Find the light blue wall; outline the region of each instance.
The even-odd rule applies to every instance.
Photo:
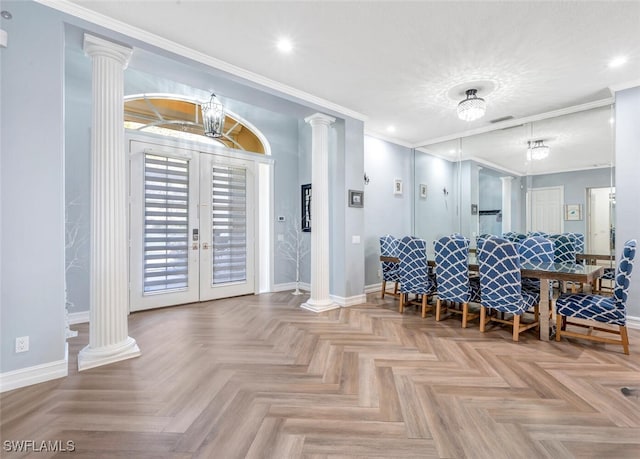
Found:
[[[412,218],[413,192],[412,150],[374,137],[364,136],[364,170],[370,178],[370,183],[364,187],[364,229],[365,285],[373,285],[381,282],[378,272],[380,265],[379,237],[388,234],[398,237],[412,234],[413,228]],[[393,195],[393,185],[396,178],[403,180],[403,195]]]
[[[455,174],[456,164],[427,153],[415,151],[415,180],[412,193],[415,198],[415,208],[414,231],[415,235],[426,240],[429,255],[433,254],[433,241],[458,230],[458,187],[456,187]],[[420,197],[419,188],[421,184],[427,185],[427,198]],[[464,189],[468,189],[467,180],[463,178]]]
[[[349,207],[348,202],[349,190],[364,190],[364,138],[362,134],[365,125],[360,121],[347,118],[336,126],[336,131],[341,148],[336,149],[344,153],[332,170],[336,177],[340,177],[342,181],[340,185],[336,184],[331,188],[334,192],[333,201],[337,217],[331,228],[334,233],[334,238],[338,252],[334,252],[333,258],[336,266],[333,271],[333,293],[344,298],[360,295],[364,292],[365,278],[365,273],[362,268],[364,264],[365,238],[364,208]],[[352,242],[355,235],[361,239],[359,243]]]
[[[64,174],[63,28],[59,19],[39,4],[4,1],[2,6],[13,13],[13,20],[1,22],[9,37],[9,47],[0,50],[1,82],[0,160],[1,230],[0,234],[1,270],[0,298],[1,372],[63,360],[65,356],[64,317]],[[14,352],[15,337],[30,336],[30,351],[18,354]]]
[[[579,221],[564,221],[564,231],[581,233],[586,235],[587,231],[586,206],[587,188],[602,187],[610,187],[612,179],[611,170],[607,168],[596,169],[572,172],[531,176],[531,187],[536,188],[559,186],[564,186],[564,196],[565,204],[581,204],[583,211],[583,219]]]
[[[631,239],[636,239],[640,243],[640,206],[638,202],[640,193],[640,182],[638,178],[640,166],[640,86],[616,93],[615,113],[616,161],[616,173],[615,177],[616,191],[616,253],[619,259],[624,242]],[[628,299],[628,315],[634,317],[636,321],[640,321],[640,255],[636,254],[635,268],[631,282]]]

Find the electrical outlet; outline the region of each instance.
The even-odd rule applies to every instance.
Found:
[[[25,352],[29,350],[29,336],[24,336],[22,337],[18,337],[16,338],[15,347],[15,352],[18,353]]]

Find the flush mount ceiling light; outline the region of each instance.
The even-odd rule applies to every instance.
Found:
[[[550,152],[550,148],[544,144],[543,140],[537,140],[533,141],[528,141],[527,158],[528,161],[535,160],[540,160],[544,159],[548,157]]]
[[[469,89],[465,91],[467,97],[459,103],[457,107],[457,114],[460,119],[466,121],[474,121],[484,116],[486,109],[486,103],[484,99],[476,96],[477,90],[475,89]]]
[[[209,102],[201,104],[201,108],[203,120],[204,132],[205,135],[212,138],[221,138],[223,135],[222,130],[224,125],[225,115],[224,107],[214,94],[212,93]]]

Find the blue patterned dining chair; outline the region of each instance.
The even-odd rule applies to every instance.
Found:
[[[562,234],[552,234],[547,237],[554,243],[554,262],[559,263],[576,263],[576,257],[575,246],[569,236]],[[566,292],[566,285],[564,281],[558,282],[558,286],[561,292]],[[575,291],[576,284],[570,283]]]
[[[554,261],[557,263],[576,263],[576,252],[574,244],[568,236],[563,234],[554,234],[547,237],[554,243]]]
[[[534,308],[536,318],[539,301],[539,294],[522,289],[520,269],[520,259],[514,244],[506,239],[498,238],[490,238],[485,241],[478,254],[480,278],[481,301],[480,320],[480,331],[484,333],[486,324],[491,321],[511,325],[513,329],[512,340],[518,341],[520,333],[531,328],[538,327],[539,322],[524,323],[520,317],[530,309]],[[504,314],[499,317],[496,312],[512,314],[511,320],[505,319]]]
[[[526,238],[518,248],[521,264],[525,262],[534,264],[547,263],[554,263],[554,245],[548,238],[540,236],[532,236]],[[533,278],[522,278],[522,288],[534,293],[540,293],[540,280]],[[550,300],[552,300],[553,290],[550,285],[549,292]],[[553,302],[549,301],[550,308]],[[538,320],[537,314],[534,320]],[[545,280],[551,284],[551,281]]]
[[[556,302],[556,341],[560,341],[562,336],[580,338],[603,343],[622,345],[625,354],[629,355],[629,341],[626,326],[626,306],[630,281],[636,249],[637,240],[630,240],[625,243],[616,271],[614,291],[612,297],[593,294],[578,294],[574,293],[561,295]],[[587,321],[612,325],[617,325],[618,329],[605,328],[571,321],[571,319],[582,319]],[[567,330],[567,325],[589,328],[589,332],[585,334]],[[609,338],[604,336],[591,334],[591,330],[611,333],[620,337],[620,339]]]
[[[424,319],[428,307],[428,297],[436,292],[435,284],[429,274],[429,267],[427,262],[426,243],[423,239],[407,236],[401,239],[399,243],[399,270],[400,292],[399,312],[403,313],[405,304],[417,303],[409,300],[409,294],[414,294],[420,296],[421,314]]]
[[[514,243],[519,244],[523,242],[527,237],[525,234],[510,231],[508,232],[503,233],[502,237]]]
[[[470,279],[468,263],[469,253],[469,243],[466,239],[453,235],[443,237],[434,242],[435,256],[435,271],[437,283],[436,322],[441,320],[441,309],[443,301],[451,302],[455,305],[460,304],[463,309],[459,310],[454,308],[448,309],[449,312],[462,314],[462,328],[466,328],[468,321],[477,318],[480,314],[469,312],[469,302],[480,302],[480,295],[478,278]]]
[[[561,234],[569,237],[569,238],[573,244],[575,253],[584,253],[585,247],[585,238],[584,234],[573,232],[566,232]]]
[[[394,286],[393,295],[397,296],[398,292],[399,272],[399,267],[398,263],[390,262],[381,262],[382,274],[382,281],[381,298],[384,298],[386,291],[386,282],[394,282]],[[399,240],[388,234],[379,238],[381,256],[394,257],[398,257],[398,252]]]
[[[584,253],[585,245],[585,239],[584,234],[573,232],[565,232],[561,235],[567,236],[570,240],[573,245],[574,251],[575,254]],[[573,294],[577,292],[579,287],[581,292],[583,287],[581,284],[570,281],[566,283],[571,286]]]
[[[549,233],[541,231],[530,231],[527,233],[527,237],[536,237],[534,236],[547,237],[547,239],[550,235]]]
[[[488,239],[497,237],[497,236],[487,233],[482,233],[476,237],[476,250],[479,250],[484,242],[484,241]]]

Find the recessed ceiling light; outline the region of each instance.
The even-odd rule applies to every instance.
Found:
[[[385,129],[390,133],[394,133],[396,130],[395,126],[391,125],[390,125]]]
[[[278,40],[277,45],[278,50],[282,52],[283,53],[290,53],[293,49],[293,45],[290,39],[286,38],[287,37],[283,37]]]
[[[613,68],[618,67],[623,65],[627,62],[628,58],[625,56],[619,56],[614,58],[609,62],[608,67]]]

